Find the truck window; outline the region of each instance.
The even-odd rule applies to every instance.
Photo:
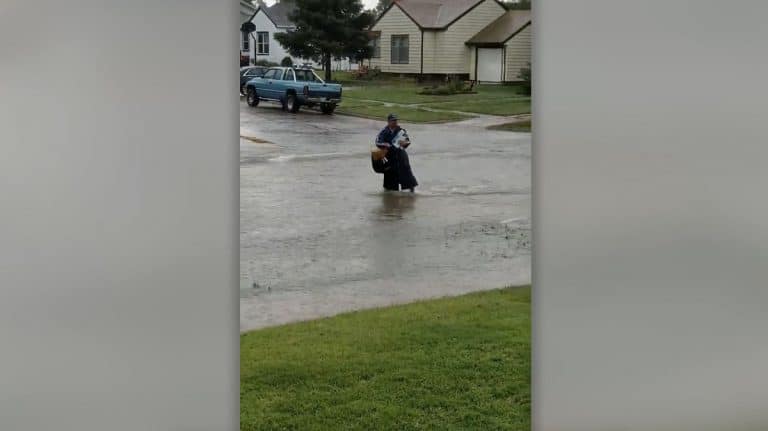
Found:
[[[264,79],[275,79],[276,73],[279,70],[275,69],[271,69],[267,71],[263,76]]]
[[[293,70],[289,69],[285,72],[283,79],[283,80],[290,81],[294,81],[294,74]]]
[[[318,82],[314,74],[311,70],[297,70],[296,73],[296,77],[298,81],[309,82]]]

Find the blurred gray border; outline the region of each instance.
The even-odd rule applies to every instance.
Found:
[[[235,4],[195,1],[6,1],[0,4],[0,191],[0,342],[4,348],[0,378],[0,428],[11,430],[237,430],[238,407],[237,254],[237,101],[234,93],[237,13]],[[627,2],[535,0],[534,55],[534,428],[542,431],[598,430],[765,429],[768,425],[766,322],[768,217],[765,132],[767,59],[763,47],[768,31],[763,22],[768,8],[764,2],[666,1]]]
[[[533,422],[536,431],[665,430],[768,430],[768,345],[765,334],[768,327],[768,251],[768,202],[764,196],[768,180],[766,135],[768,58],[764,48],[768,35],[768,3],[753,1],[572,1],[534,0],[533,261],[534,319]]]
[[[0,163],[0,346],[0,430],[237,430],[239,413],[238,260],[238,102],[236,94],[238,3],[194,0],[133,1],[55,0],[5,0],[0,3]]]

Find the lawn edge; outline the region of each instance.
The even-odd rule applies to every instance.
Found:
[[[485,294],[493,292],[498,292],[506,290],[519,290],[532,288],[532,284],[525,284],[523,285],[512,285],[503,287],[469,292],[457,295],[445,295],[425,298],[413,301],[405,302],[373,307],[350,311],[346,311],[328,316],[296,321],[273,326],[269,326],[240,332],[240,337],[252,333],[268,330],[274,330],[297,325],[301,325],[330,320],[340,317],[361,313],[378,311],[397,308],[406,307],[413,305],[436,301],[454,299],[460,298],[473,295]]]
[[[455,123],[470,120],[476,118],[476,116],[465,116],[465,118],[450,120],[421,121],[412,120],[408,120],[409,123],[420,124],[440,124]],[[362,114],[354,113],[347,111],[336,109],[335,114],[339,115],[375,120],[381,120],[381,118],[377,116],[369,116]]]

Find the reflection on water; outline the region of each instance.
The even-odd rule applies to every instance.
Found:
[[[376,212],[382,220],[393,219],[401,219],[408,213],[414,210],[417,197],[417,193],[383,191],[380,196],[381,198],[381,204],[376,208]]]

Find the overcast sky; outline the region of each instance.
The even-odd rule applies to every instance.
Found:
[[[363,3],[365,7],[370,9],[375,7],[377,3],[377,0],[362,0]],[[275,3],[277,1],[275,0],[265,0],[266,5],[271,5]]]

